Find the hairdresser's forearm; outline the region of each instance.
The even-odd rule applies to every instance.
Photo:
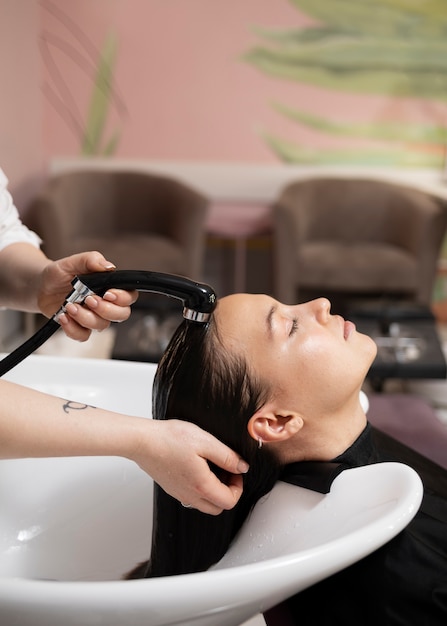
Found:
[[[242,477],[238,475],[248,470],[247,464],[233,451],[210,434],[191,423],[178,420],[155,420],[138,417],[130,417],[58,398],[0,380],[0,459],[57,456],[120,456],[134,461],[172,496],[206,513],[217,514],[234,506],[242,493]],[[222,483],[210,469],[208,461],[223,469],[227,478]]]
[[[1,380],[0,385],[0,459],[14,458],[60,456],[79,456],[90,455],[94,456],[113,455],[130,457],[142,432],[149,434],[152,421],[136,417],[129,417],[73,401],[62,399],[45,394]]]
[[[37,300],[40,277],[44,268],[51,262],[41,250],[28,243],[13,243],[0,251],[0,306],[18,310],[33,312],[39,312],[38,300]]]

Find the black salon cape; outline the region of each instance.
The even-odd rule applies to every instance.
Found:
[[[368,424],[363,433],[347,451],[329,463],[295,463],[286,468],[283,480],[324,493],[329,491],[331,483],[341,471],[348,468],[386,461],[400,461],[414,468],[423,480],[424,494],[420,509],[408,526],[384,546],[355,564],[301,592],[265,614],[267,626],[432,626],[447,626],[447,471],[441,467],[372,427]]]

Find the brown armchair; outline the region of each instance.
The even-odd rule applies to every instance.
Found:
[[[178,274],[201,280],[205,238],[205,223],[209,201],[201,194],[178,181],[163,176],[137,172],[119,171],[85,170],[69,172],[52,177],[32,204],[26,218],[26,223],[42,237],[44,250],[50,258],[57,259],[74,253],[91,250],[98,250],[121,269],[138,269]]]
[[[273,208],[274,226],[274,257],[275,295],[281,302],[290,303],[302,301],[304,292],[320,295],[336,293],[359,296],[402,297],[424,305],[430,305],[439,252],[447,225],[447,213],[444,201],[419,190],[378,180],[333,178],[316,178],[295,182],[286,186],[280,194]]]

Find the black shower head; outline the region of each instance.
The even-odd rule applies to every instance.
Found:
[[[183,303],[183,317],[194,322],[207,323],[216,305],[216,296],[214,290],[206,284],[198,283],[182,276],[138,270],[121,270],[116,271],[94,273],[76,277],[72,282],[73,288],[72,292],[68,294],[64,303],[54,316],[29,339],[5,357],[0,362],[0,376],[2,376],[39,347],[60,328],[59,317],[65,312],[65,308],[68,303],[81,303],[90,295],[98,295],[103,296],[108,289],[116,288],[157,293],[180,299]]]
[[[179,299],[183,302],[183,316],[187,319],[198,322],[207,322],[216,305],[216,295],[213,289],[206,284],[195,282],[187,278],[177,275],[138,270],[116,270],[118,271],[93,273],[76,277],[72,282],[74,289],[68,301],[82,301],[90,294],[103,295],[109,288],[118,288],[126,290],[135,290],[156,293]]]

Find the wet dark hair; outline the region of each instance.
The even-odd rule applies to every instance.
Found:
[[[206,570],[223,556],[232,540],[258,499],[271,490],[279,475],[280,467],[274,455],[264,446],[261,450],[246,429],[250,418],[266,401],[270,394],[268,382],[257,379],[243,356],[228,353],[220,339],[213,316],[207,325],[183,321],[174,334],[157,368],[153,389],[153,419],[177,418],[192,422],[209,432],[236,451],[250,464],[250,470],[244,477],[244,493],[235,507],[216,516],[202,513],[198,510],[186,508],[155,484],[154,494],[152,546],[150,560],[136,567],[126,578],[153,577],[195,572]],[[222,470],[212,466],[213,471],[222,479]]]

